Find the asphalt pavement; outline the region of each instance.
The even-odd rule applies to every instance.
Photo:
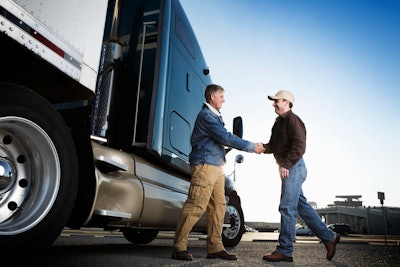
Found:
[[[18,251],[18,257],[13,256],[11,261],[3,266],[19,266],[61,267],[65,266],[72,267],[100,267],[104,266],[111,267],[137,266],[141,267],[182,266],[241,266],[245,267],[262,266],[362,266],[400,266],[400,236],[388,236],[386,239],[382,236],[351,235],[342,237],[335,256],[331,261],[325,260],[326,252],[325,248],[316,237],[300,236],[295,240],[294,261],[290,263],[286,262],[273,263],[262,260],[263,255],[270,253],[276,248],[278,233],[262,232],[248,232],[244,234],[241,243],[233,248],[226,248],[230,253],[234,253],[238,256],[238,260],[232,261],[226,261],[219,259],[206,259],[205,240],[206,236],[201,234],[191,234],[188,246],[189,252],[193,254],[193,262],[178,261],[171,258],[173,232],[161,232],[154,241],[145,245],[134,245],[130,243],[118,232],[106,232],[99,230],[84,230],[78,231],[66,229],[49,249],[35,252],[35,247],[30,251]]]

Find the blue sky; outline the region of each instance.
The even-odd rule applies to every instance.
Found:
[[[293,109],[305,122],[307,130],[307,149],[304,157],[308,170],[308,177],[303,186],[304,193],[308,200],[316,202],[319,207],[324,207],[336,200],[336,195],[361,195],[364,206],[381,206],[377,196],[378,191],[385,193],[385,206],[400,206],[400,175],[396,168],[400,165],[400,113],[399,109],[400,95],[400,0],[254,0],[250,1],[234,0],[180,0],[191,23],[209,66],[213,82],[225,87],[225,103],[221,109],[227,128],[231,130],[233,117],[242,116],[244,123],[244,139],[256,142],[268,143],[271,128],[276,117],[271,102],[266,97],[282,89],[290,90],[296,98]],[[260,221],[279,222],[280,181],[276,164],[272,155],[258,155],[234,151],[228,155],[227,172],[232,170],[234,157],[240,153],[244,155],[244,163],[236,165],[236,185],[241,197],[246,221]]]

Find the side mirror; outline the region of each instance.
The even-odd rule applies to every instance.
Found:
[[[240,116],[233,118],[233,134],[234,134],[241,138],[243,137],[243,125],[242,118]]]
[[[238,163],[242,163],[244,159],[243,155],[239,154],[235,157],[235,162]]]
[[[242,118],[240,116],[233,118],[233,134],[241,138],[242,138],[243,134],[243,125]],[[233,149],[230,147],[225,149],[225,154],[226,154]]]

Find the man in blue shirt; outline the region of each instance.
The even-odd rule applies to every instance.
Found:
[[[191,139],[191,144],[192,148],[189,158],[191,169],[191,183],[187,200],[184,204],[176,229],[174,241],[174,249],[171,257],[178,260],[193,260],[192,255],[188,253],[187,246],[189,233],[205,211],[207,215],[207,258],[219,258],[227,260],[237,260],[236,255],[228,253],[225,249],[222,242],[222,227],[226,208],[226,204],[224,192],[224,173],[222,167],[225,161],[225,146],[248,152],[263,153],[265,149],[261,143],[255,143],[244,140],[226,130],[220,112],[222,105],[225,101],[224,96],[224,89],[218,85],[212,84],[206,87],[205,94],[206,103],[203,106],[197,117]]]

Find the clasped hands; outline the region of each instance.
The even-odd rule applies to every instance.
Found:
[[[264,145],[261,143],[256,143],[255,150],[254,152],[257,154],[260,154],[264,152],[265,150]]]

